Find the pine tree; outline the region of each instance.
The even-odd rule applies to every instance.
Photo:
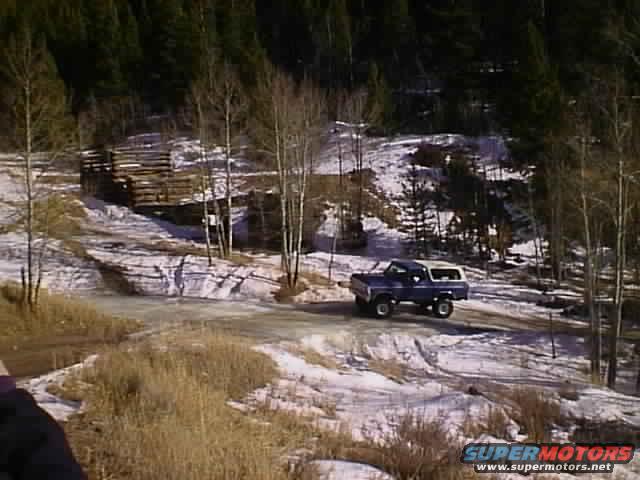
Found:
[[[530,162],[536,159],[540,160],[540,154],[544,148],[545,139],[551,131],[558,127],[557,122],[562,117],[560,113],[561,105],[561,89],[558,78],[557,68],[552,63],[547,53],[543,37],[534,23],[530,21],[527,27],[527,41],[519,63],[519,68],[515,75],[515,81],[518,87],[509,97],[509,108],[512,113],[511,120],[512,130],[517,138],[516,149],[516,157],[520,156]]]
[[[432,194],[428,183],[424,177],[424,172],[420,170],[415,162],[412,162],[408,171],[405,175],[402,185],[403,191],[402,199],[404,204],[404,214],[402,230],[408,234],[410,239],[409,247],[412,253],[419,257],[424,258],[429,255],[430,248],[430,244],[434,236],[434,230],[433,226],[434,220],[433,216],[429,210]]]
[[[378,37],[381,55],[386,71],[394,71],[394,82],[402,81],[407,79],[409,75],[409,70],[412,65],[415,37],[415,25],[409,11],[409,7],[408,0],[394,0],[384,2],[384,9],[382,13],[382,33]]]
[[[265,54],[258,36],[258,21],[256,15],[256,0],[222,0],[218,4],[217,22],[220,39],[220,47],[224,53],[226,60],[238,66],[240,75],[245,82],[253,85],[259,77],[260,68],[265,64]]]
[[[391,91],[384,75],[380,70],[375,62],[370,65],[369,76],[367,84],[368,99],[367,100],[367,110],[370,116],[374,120],[371,126],[386,129],[390,127],[393,117],[393,103]]]
[[[136,90],[142,85],[142,80],[141,76],[142,72],[141,66],[144,55],[142,49],[139,28],[131,6],[128,4],[122,8],[121,19],[120,61],[124,79],[130,90],[133,86]]]
[[[91,64],[87,67],[91,68],[92,89],[97,97],[107,97],[121,94],[126,91],[127,87],[122,69],[120,54],[122,46],[122,37],[118,10],[114,0],[97,0],[86,3],[86,15],[91,26],[88,30],[88,50],[91,54]]]

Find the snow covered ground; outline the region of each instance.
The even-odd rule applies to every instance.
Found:
[[[193,248],[203,249],[201,234],[199,227],[178,227],[167,222],[135,214],[128,209],[90,198],[84,200],[87,234],[77,239],[94,261],[76,257],[58,246],[46,266],[44,283],[54,288],[68,291],[96,289],[102,285],[102,278],[95,266],[102,265],[117,269],[134,290],[142,294],[192,298],[273,301],[273,295],[280,287],[278,280],[281,276],[279,256],[255,255],[253,261],[239,265],[217,260],[211,268],[202,257],[181,253]],[[434,145],[466,147],[477,153],[478,162],[486,169],[498,169],[504,174],[501,164],[507,154],[504,142],[498,137],[469,138],[456,135],[435,135],[367,139],[367,161],[376,174],[376,186],[394,202],[398,202],[402,179],[408,168],[409,156],[422,142]],[[405,256],[406,235],[375,217],[367,217],[363,223],[369,239],[367,248],[355,255],[335,255],[333,260],[329,254],[337,226],[335,211],[330,209],[315,238],[317,252],[304,256],[302,263],[303,269],[328,278],[330,264],[332,281],[346,281],[353,271],[369,271],[382,268],[389,259]],[[475,310],[501,314],[546,316],[550,310],[535,305],[545,299],[532,288],[512,286],[513,277],[508,275],[487,277],[486,272],[469,269],[468,273],[472,283],[473,300],[466,305]],[[0,278],[18,280],[25,255],[24,234],[16,232],[0,236]],[[352,301],[350,291],[339,286],[327,287],[310,284],[308,290],[295,299],[300,302]],[[338,173],[337,143],[340,138],[348,151],[349,132],[343,132],[331,138],[318,166],[319,173]],[[196,141],[186,139],[172,141],[175,159],[183,167],[194,166],[187,161],[198,159],[200,148]],[[0,172],[0,202],[16,202],[21,196],[18,182],[3,168]],[[234,212],[236,233],[246,234],[246,213],[242,208]],[[353,168],[352,155],[344,154],[344,171]],[[518,246],[526,261],[531,261],[529,245]],[[151,143],[161,140],[153,136],[136,140]],[[0,219],[7,220],[2,212],[10,210],[0,203]],[[450,220],[452,213],[443,212],[443,222]],[[236,172],[236,178],[256,174]],[[153,248],[161,243],[163,248]]]
[[[30,392],[41,407],[46,411],[54,418],[59,421],[65,421],[71,416],[81,411],[82,407],[82,403],[62,399],[48,391],[49,387],[56,385],[60,386],[67,377],[85,368],[91,367],[97,358],[95,355],[89,357],[83,362],[30,380],[18,386]]]
[[[534,386],[547,390],[567,415],[593,422],[616,421],[640,428],[640,404],[639,399],[588,385],[584,342],[573,336],[557,336],[558,358],[552,359],[547,334],[486,331],[474,334],[457,331],[422,336],[414,334],[384,334],[367,340],[336,328],[334,333],[308,337],[295,345],[276,343],[259,347],[276,360],[284,375],[278,383],[255,393],[253,401],[267,400],[275,407],[316,414],[326,427],[335,428],[346,422],[356,439],[367,432],[381,438],[391,426],[390,419],[411,411],[442,420],[458,435],[463,435],[460,426],[470,419],[480,421],[501,402],[492,396],[468,395],[469,385],[491,393],[494,387]],[[144,295],[239,302],[274,302],[274,294],[280,287],[280,258],[276,255],[255,254],[241,264],[217,260],[210,267],[204,257],[190,253],[190,249],[203,248],[198,227],[186,228],[136,214],[128,209],[89,198],[82,201],[86,214],[86,233],[77,238],[90,259],[77,257],[56,242],[52,243],[53,254],[47,263],[44,281],[50,288],[67,291],[92,291],[104,285],[98,266],[113,267],[139,293]],[[309,288],[295,299],[298,303],[352,302],[352,293],[335,283],[347,281],[353,272],[382,270],[390,258],[405,257],[406,235],[373,216],[363,222],[369,241],[366,249],[355,255],[329,254],[337,224],[335,210],[329,210],[315,238],[316,252],[303,256],[302,271],[330,278],[335,284],[328,287],[310,283]],[[368,139],[366,165],[375,172],[374,186],[396,205],[401,205],[402,183],[409,166],[410,155],[422,144],[468,147],[491,180],[523,180],[521,174],[501,168],[507,153],[503,140],[497,137],[467,138],[455,134]],[[459,305],[460,318],[471,312],[501,317],[545,319],[558,311],[541,305],[552,297],[574,298],[577,293],[569,290],[543,293],[534,288],[514,284],[520,269],[489,274],[484,269],[467,266],[472,299]],[[25,257],[25,236],[21,231],[0,234],[0,279],[18,280]],[[57,372],[27,384],[40,402],[61,420],[80,406],[61,402],[46,392],[46,385],[63,377],[65,372]],[[9,213],[21,198],[21,189],[8,168],[0,167],[0,225],[10,224]],[[200,151],[198,143],[182,138],[173,142],[175,165],[180,168],[197,167]],[[317,465],[327,479],[367,478],[366,466],[325,462]],[[318,166],[318,173],[338,174],[338,139],[347,145],[349,133],[344,131],[331,138]],[[311,349],[339,364],[338,370],[308,363],[295,349]],[[533,263],[532,242],[515,245],[512,251],[524,267]],[[580,393],[577,402],[558,397],[556,391],[569,382]],[[386,363],[400,367],[405,377],[399,382],[379,370]],[[234,185],[239,189],[245,176],[254,174],[242,171],[247,165],[237,158]],[[640,471],[637,462],[631,467],[618,467],[619,479],[634,478]],[[237,231],[246,230],[246,212],[239,208],[233,215]],[[633,383],[632,371],[623,369],[621,383],[623,389]],[[508,440],[522,440],[518,425],[513,423]],[[345,155],[343,171],[354,169],[353,161]],[[558,428],[557,439],[566,439],[571,430]],[[444,224],[452,218],[452,212],[442,212]],[[220,152],[212,152],[210,160],[218,163]],[[556,316],[558,322],[576,323]],[[513,208],[513,215],[527,216]]]
[[[574,337],[562,336],[557,339],[557,357],[553,359],[546,336],[532,333],[486,333],[474,335],[437,335],[426,337],[411,335],[380,335],[375,342],[368,343],[345,332],[338,332],[330,336],[314,336],[303,339],[301,345],[306,350],[312,350],[327,359],[323,367],[299,352],[300,346],[283,343],[257,347],[278,362],[283,377],[275,384],[255,392],[247,402],[315,417],[321,427],[343,431],[347,427],[355,439],[384,442],[401,417],[412,416],[442,424],[462,443],[526,441],[527,436],[513,418],[509,419],[506,438],[498,438],[485,434],[478,438],[470,437],[466,424],[485,424],[491,412],[501,411],[510,416],[509,404],[499,392],[524,387],[533,387],[545,391],[547,398],[557,403],[568,422],[554,427],[553,441],[566,442],[574,432],[578,422],[585,421],[593,425],[610,422],[640,428],[640,404],[639,399],[590,385],[586,376],[587,366],[583,342]],[[640,457],[631,464],[616,467],[616,478],[631,479],[640,477]],[[577,398],[567,399],[558,394],[559,389],[569,387],[576,390]],[[402,378],[390,378],[389,371],[402,373]],[[470,394],[469,387],[474,387],[476,394]]]

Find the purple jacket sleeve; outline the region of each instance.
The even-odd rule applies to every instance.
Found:
[[[34,480],[38,479],[59,480],[87,480],[81,468],[74,458],[63,431],[56,421],[40,408],[30,394],[23,390],[11,388],[12,381],[5,377],[0,377],[0,472],[7,473],[12,480]]]

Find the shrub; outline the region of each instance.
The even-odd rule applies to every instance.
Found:
[[[459,462],[463,445],[450,433],[448,428],[440,421],[426,418],[416,413],[412,413],[391,420],[390,424],[394,425],[391,431],[381,439],[375,438],[365,432],[366,442],[349,441],[344,435],[336,436],[332,444],[322,452],[325,457],[364,463],[377,467],[399,480],[463,480],[475,477],[474,471]]]
[[[276,374],[275,364],[267,357],[253,350],[250,344],[238,339],[220,335],[200,334],[196,346],[145,343],[126,352],[117,350],[105,352],[93,367],[82,373],[82,380],[89,383],[85,398],[87,407],[84,414],[73,419],[68,426],[70,440],[92,479],[125,478],[136,480],[242,479],[277,480],[290,478],[283,456],[304,441],[298,436],[271,423],[252,421],[226,404],[230,399],[243,397],[256,388],[272,380]]]
[[[442,148],[437,146],[424,143],[420,143],[416,152],[412,154],[413,160],[417,165],[429,168],[443,168],[445,164],[446,155]]]
[[[94,340],[110,343],[122,341],[129,334],[139,328],[139,323],[127,319],[115,318],[97,311],[90,305],[84,302],[74,300],[64,295],[51,294],[45,290],[41,291],[38,304],[32,310],[22,304],[22,288],[16,283],[7,283],[0,286],[0,340],[13,341],[27,337],[41,337],[50,338],[56,335],[72,335],[90,337]]]
[[[545,392],[531,388],[519,388],[509,392],[506,397],[511,417],[524,429],[524,433],[528,435],[528,440],[534,442],[543,442],[549,440],[549,433],[552,426],[558,424],[561,419],[559,404],[549,398]]]
[[[574,385],[568,384],[564,384],[558,391],[559,396],[564,399],[571,401],[575,401],[579,400],[579,393]]]

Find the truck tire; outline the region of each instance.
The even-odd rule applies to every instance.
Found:
[[[365,300],[358,296],[355,297],[355,302],[358,309],[361,313],[368,313],[370,310],[370,303],[365,301]]]
[[[435,317],[443,319],[449,318],[452,314],[454,310],[453,302],[448,298],[442,298],[435,301],[433,305],[433,313]]]
[[[393,314],[394,310],[394,304],[391,297],[386,296],[382,296],[376,298],[371,305],[371,310],[373,314],[376,318],[388,318]]]

